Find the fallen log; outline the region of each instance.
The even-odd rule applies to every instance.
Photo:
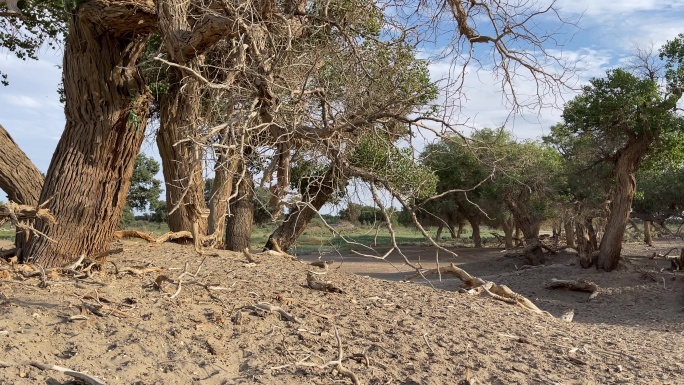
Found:
[[[592,282],[580,279],[581,280],[561,280],[553,278],[546,288],[550,289],[554,289],[563,288],[575,291],[579,291],[591,293],[587,301],[593,300],[598,294],[600,289],[599,286]]]

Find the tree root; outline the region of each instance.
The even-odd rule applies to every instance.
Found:
[[[285,320],[292,322],[301,323],[301,321],[283,309],[281,307],[264,302],[260,302],[255,305],[247,307],[256,310],[262,310],[270,312],[276,312],[280,314]]]
[[[498,285],[493,282],[472,276],[452,263],[448,266],[441,267],[437,269],[432,269],[409,276],[405,280],[412,280],[421,277],[438,274],[450,274],[454,275],[464,282],[460,288],[471,293],[479,293],[483,292],[493,298],[510,304],[514,304],[539,314],[545,314],[553,317],[550,313],[541,310],[529,300],[523,296],[514,292],[505,285]]]
[[[577,291],[587,292],[591,293],[588,299],[590,301],[597,297],[600,289],[599,286],[592,282],[584,280],[560,280],[553,278],[550,283],[545,287],[549,289],[565,288],[570,290]]]

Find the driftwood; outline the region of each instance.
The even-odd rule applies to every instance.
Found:
[[[321,281],[317,280],[314,273],[308,271],[307,276],[307,286],[312,289],[327,292],[345,293],[341,289],[337,287],[328,281]]]
[[[446,274],[454,275],[464,282],[461,286],[461,289],[472,294],[483,292],[495,299],[511,304],[515,304],[539,314],[544,314],[552,316],[550,313],[541,310],[528,299],[521,295],[512,291],[511,289],[504,285],[499,285],[473,276],[451,263],[450,265],[417,273],[406,278],[406,280],[412,280],[420,277],[424,277],[429,275]]]
[[[671,248],[667,253],[661,254],[654,252],[650,258],[651,259],[656,259],[660,258],[668,260],[671,262],[671,269],[674,271],[684,271],[684,249],[680,250],[680,255],[670,255],[668,254],[678,248]]]
[[[592,282],[580,279],[581,280],[560,280],[553,278],[546,288],[551,289],[563,288],[575,291],[587,292],[591,293],[588,299],[589,301],[595,299],[599,292],[599,286]]]
[[[192,233],[188,231],[172,232],[168,232],[157,238],[155,238],[152,234],[139,231],[135,230],[121,230],[114,233],[115,239],[130,238],[137,238],[145,240],[151,243],[162,243],[178,239],[193,239]]]

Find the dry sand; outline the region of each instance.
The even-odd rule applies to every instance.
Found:
[[[202,260],[190,246],[146,244],[125,240],[125,252],[113,257],[89,280],[53,279],[42,289],[39,277],[22,280],[17,273],[0,281],[0,384],[76,384],[71,377],[54,371],[44,371],[26,364],[31,361],[58,365],[93,375],[110,384],[341,384],[353,382],[338,372],[336,364],[325,365],[338,358],[337,328],[342,350],[342,364],[364,384],[465,384],[468,377],[471,384],[684,384],[684,275],[660,270],[668,266],[665,261],[644,258],[654,252],[684,246],[683,241],[659,241],[655,249],[636,244],[626,244],[627,265],[612,274],[578,268],[571,253],[551,256],[546,267],[518,270],[524,263],[521,257],[505,257],[500,249],[457,249],[458,259],[440,253],[440,264],[454,262],[472,274],[511,287],[557,317],[572,308],[576,314],[570,323],[485,297],[459,293],[457,278],[409,283],[399,281],[412,271],[394,254],[389,262],[329,254],[321,258],[337,260],[325,277],[343,290],[343,294],[310,290],[305,283],[308,264],[279,257],[257,256],[261,263],[249,265],[242,254],[222,251],[206,258],[196,278],[186,274],[176,298],[177,279],[184,269],[194,274]],[[551,278],[592,280],[602,288],[597,298],[589,302],[587,293],[545,289]],[[434,267],[435,252],[409,247],[405,252],[412,261],[422,260],[425,267]],[[282,308],[297,319],[289,321],[277,313],[256,310],[255,305],[265,302]],[[124,271],[124,267],[159,267],[140,276]],[[304,261],[318,260],[318,255],[306,255]]]

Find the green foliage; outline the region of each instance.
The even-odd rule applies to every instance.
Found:
[[[385,217],[382,210],[380,208],[372,206],[362,205],[350,202],[347,207],[339,212],[339,219],[346,220],[356,225],[373,225],[381,222],[385,222]],[[397,214],[391,208],[390,217],[391,221],[396,221]]]
[[[58,49],[60,41],[67,32],[67,15],[61,0],[32,0],[30,1],[21,1],[18,5],[22,13],[22,17],[0,17],[0,45],[18,58],[24,60],[32,59],[37,60],[37,52],[44,44],[53,49]],[[9,85],[7,75],[0,71],[0,84]]]
[[[412,152],[409,148],[401,149],[396,147],[387,140],[377,135],[365,135],[359,142],[350,159],[350,165],[364,170],[388,182],[397,194],[414,199],[419,199],[434,195],[437,184],[437,178],[428,167],[420,164],[413,159]]]
[[[160,169],[159,163],[154,159],[143,154],[139,154],[136,158],[133,174],[127,200],[127,204],[133,209],[142,211],[146,211],[150,208],[157,207],[160,195],[162,191],[161,186],[161,181],[155,178]]]
[[[150,208],[152,212],[150,216],[150,221],[158,223],[168,223],[168,209],[166,203],[167,202],[163,200],[159,200],[154,204]]]
[[[135,215],[134,215],[132,207],[130,205],[126,204],[124,208],[121,220],[121,226],[125,228],[129,227],[135,223]]]

